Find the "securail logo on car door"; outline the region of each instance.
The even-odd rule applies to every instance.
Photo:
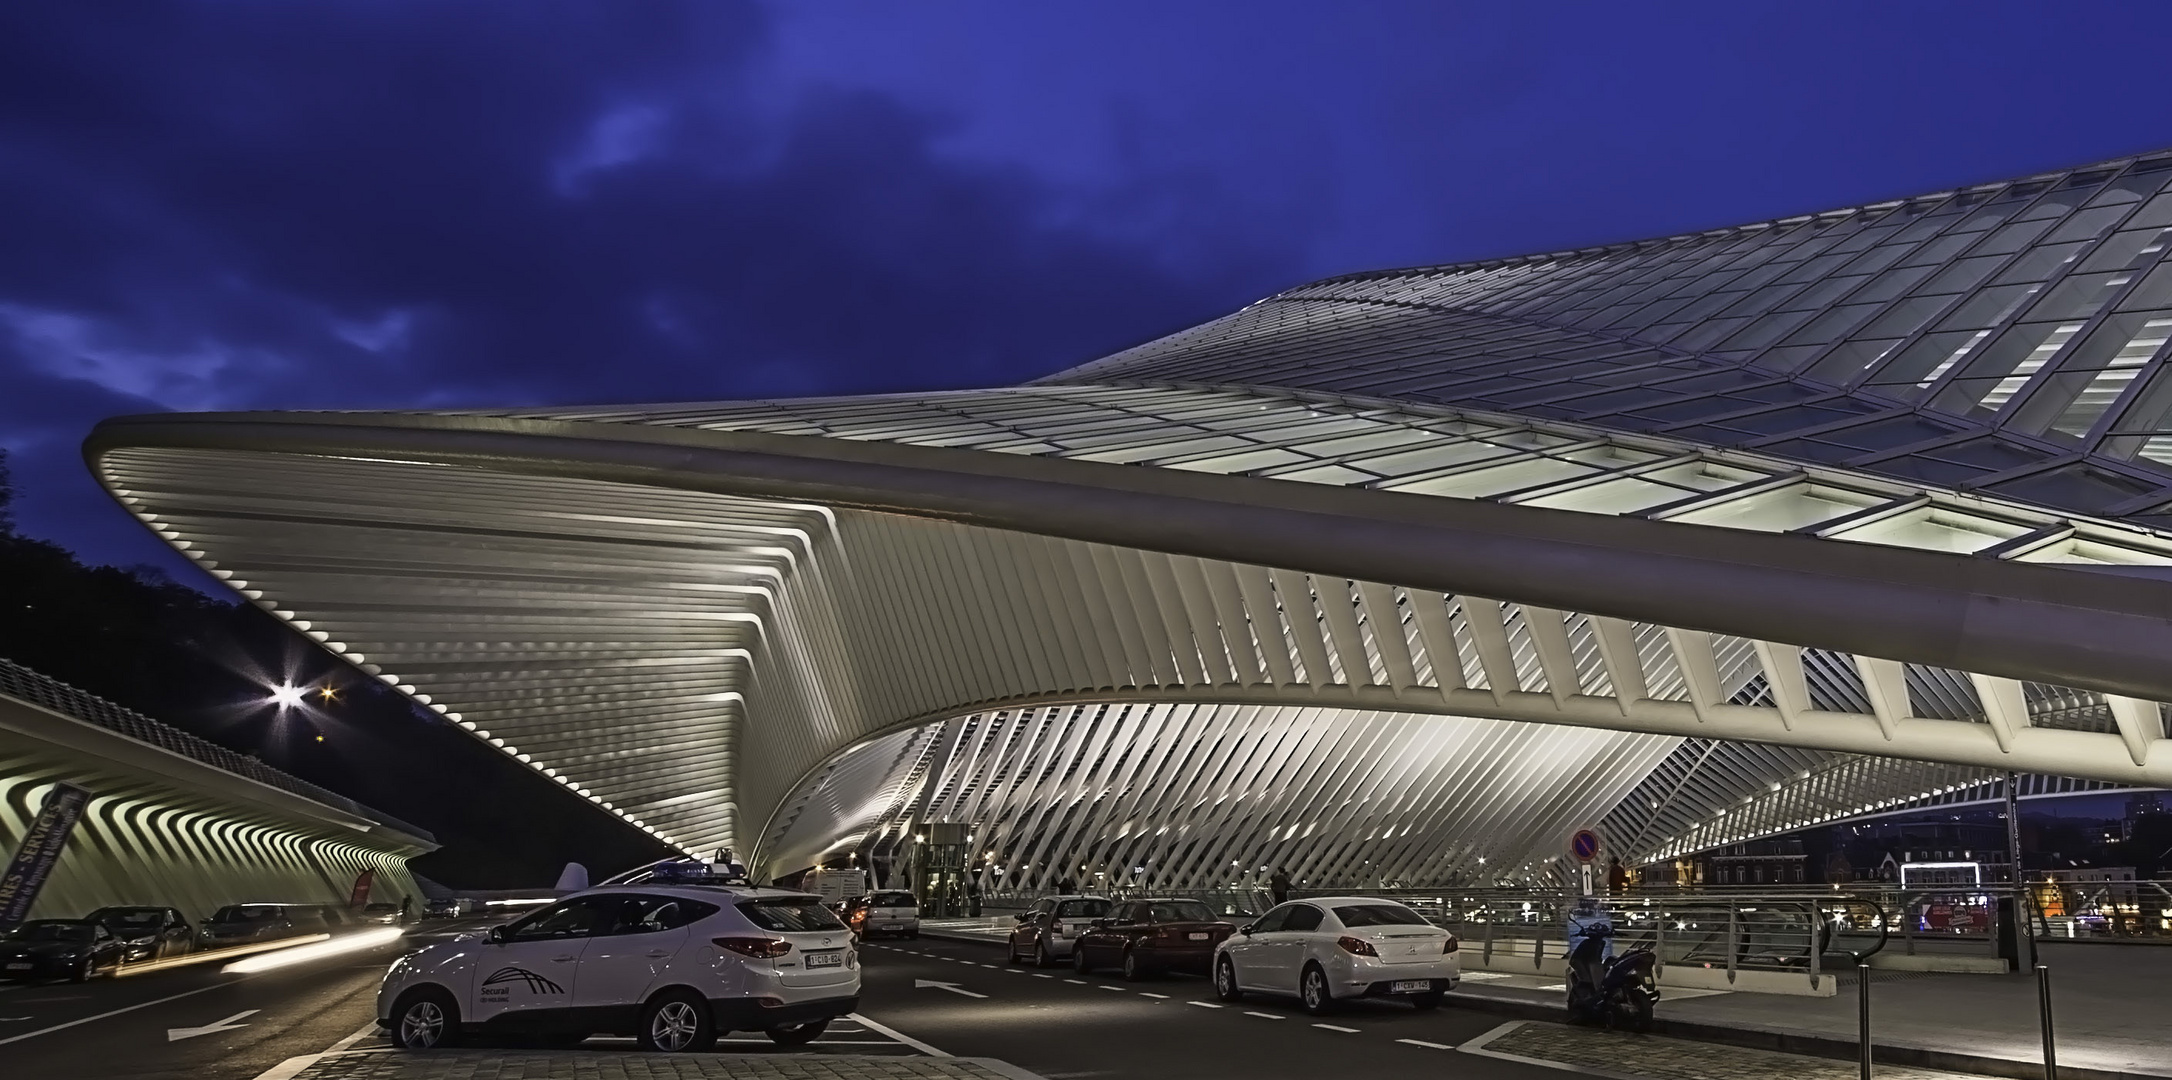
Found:
[[[564,989],[560,985],[544,976],[520,967],[508,966],[499,969],[488,976],[479,987],[480,995],[484,1001],[502,1003],[507,1000],[512,985],[518,983],[526,986],[531,996],[564,994]]]

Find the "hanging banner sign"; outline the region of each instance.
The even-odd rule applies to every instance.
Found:
[[[90,791],[60,782],[48,792],[20,847],[0,877],[0,930],[10,928],[26,919],[35,900],[58,860],[66,843],[90,798]]]
[[[358,876],[351,891],[349,906],[354,909],[360,909],[366,905],[373,883],[374,869],[365,869]]]

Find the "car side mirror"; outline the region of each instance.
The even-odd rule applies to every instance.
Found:
[[[1238,932],[1246,936],[1253,935],[1255,928],[1255,924],[1248,923],[1238,928]]]
[[[1016,922],[1023,924],[1032,920],[1033,916],[1031,911],[1017,913],[1014,918]]]
[[[1104,918],[1095,920],[1090,925],[1096,929],[1106,929],[1113,925],[1113,920]]]
[[[493,944],[504,944],[508,939],[506,926],[500,925],[491,927],[487,935],[487,940]]]

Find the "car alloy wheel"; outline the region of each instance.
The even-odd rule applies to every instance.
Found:
[[[448,1044],[455,1032],[452,1012],[442,997],[427,991],[418,991],[407,998],[397,1010],[394,1037],[400,1048],[412,1050],[429,1050]]]
[[[1232,960],[1225,956],[1216,963],[1214,975],[1214,984],[1217,997],[1226,1002],[1238,1001],[1243,995],[1238,985],[1236,971]]]
[[[1043,968],[1051,966],[1054,962],[1046,948],[1045,939],[1037,939],[1034,946],[1033,959],[1034,966]]]
[[[1319,1014],[1331,1011],[1333,1000],[1324,971],[1315,964],[1305,968],[1300,980],[1300,996],[1303,1006],[1308,1013]]]
[[[654,1012],[647,1027],[648,1040],[655,1049],[666,1052],[683,1052],[692,1046],[699,1032],[699,1020],[696,1008],[688,1001],[673,999],[663,1003]]]
[[[1079,974],[1087,974],[1090,970],[1086,947],[1082,941],[1073,943],[1072,958],[1074,970]]]
[[[1120,967],[1123,977],[1128,981],[1139,981],[1145,978],[1146,973],[1140,964],[1134,950],[1127,948],[1123,954]]]

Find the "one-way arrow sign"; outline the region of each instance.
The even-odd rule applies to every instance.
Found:
[[[986,999],[987,995],[966,990],[954,983],[916,979],[914,984],[916,989],[921,988],[939,988],[960,995],[978,999]]]
[[[252,1009],[243,1011],[208,1025],[197,1027],[168,1028],[169,1043],[206,1034],[233,1030],[248,1025],[238,1022],[262,1010]]]

